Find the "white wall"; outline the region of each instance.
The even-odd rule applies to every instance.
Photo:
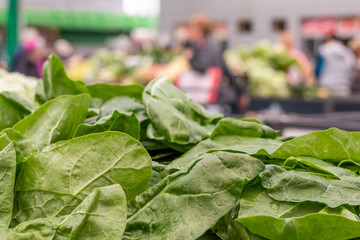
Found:
[[[24,8],[49,9],[84,11],[110,12],[119,13],[125,12],[130,15],[158,15],[159,11],[160,0],[19,0]],[[0,0],[0,7],[2,8],[6,7],[8,0]]]
[[[92,11],[113,12],[117,12],[122,13],[122,0],[20,0],[23,8],[49,9],[68,10],[83,11]],[[0,7],[4,8],[7,4],[8,0],[0,0]]]
[[[230,45],[249,44],[264,38],[276,41],[278,36],[272,29],[271,23],[274,18],[285,18],[287,21],[288,29],[296,35],[297,45],[299,46],[301,20],[305,17],[336,16],[360,16],[360,0],[162,0],[159,26],[161,32],[166,32],[170,33],[177,22],[186,21],[193,13],[202,12],[208,14],[214,21],[227,21],[229,26]],[[254,29],[252,33],[247,35],[238,33],[236,23],[243,18],[251,18],[254,24]]]

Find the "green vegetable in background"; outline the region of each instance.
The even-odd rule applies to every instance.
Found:
[[[39,79],[32,77],[26,76],[19,73],[13,72],[10,73],[5,70],[1,69],[0,70],[0,93],[3,92],[10,92],[27,101],[31,103],[34,103],[35,99],[35,94],[38,83],[40,83]]]
[[[228,50],[225,55],[225,59],[229,68],[235,74],[240,75],[247,73],[249,81],[248,91],[253,97],[270,98],[286,98],[290,97],[291,92],[288,84],[287,71],[292,68],[296,68],[299,69],[299,65],[296,60],[291,57],[284,47],[278,44],[271,44],[265,41],[261,41],[251,48],[246,48],[242,47]]]

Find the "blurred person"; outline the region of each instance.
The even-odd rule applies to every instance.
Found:
[[[8,67],[7,63],[4,59],[4,48],[2,52],[0,49],[0,69],[7,69]],[[2,33],[0,31],[0,46],[3,46],[4,44],[4,37]]]
[[[64,39],[59,39],[57,40],[56,40],[53,46],[54,46],[54,53],[64,62],[70,58],[74,53],[74,48],[71,43]]]
[[[197,102],[206,105],[210,105],[216,103],[225,104],[236,100],[239,109],[245,109],[249,101],[237,80],[230,72],[225,64],[222,52],[219,46],[211,41],[209,36],[210,36],[212,28],[212,24],[209,18],[205,15],[201,14],[197,14],[191,18],[188,27],[188,33],[189,41],[185,42],[184,56],[188,59],[190,66],[190,70],[182,74],[178,80],[178,87],[189,93],[192,98]],[[230,84],[232,88],[227,88],[226,81],[223,81],[223,76]],[[231,96],[236,99],[232,100]]]
[[[353,52],[356,58],[356,65],[355,69],[354,78],[353,88],[358,91],[360,90],[360,36],[353,38],[349,43],[349,47]]]
[[[334,96],[349,96],[351,93],[351,88],[353,76],[356,64],[356,60],[354,55],[349,48],[344,45],[336,36],[331,36],[326,38],[324,43],[319,48],[318,58],[317,65],[317,74],[319,78],[319,86],[329,89]]]
[[[292,34],[289,32],[285,31],[281,34],[280,38],[280,42],[291,57],[297,61],[300,66],[301,70],[301,79],[305,80],[307,85],[312,85],[313,73],[313,69],[312,65],[307,57],[303,52],[298,49],[294,47],[294,38]]]
[[[37,77],[41,78],[42,66],[44,62],[45,42],[43,38],[39,37],[32,37],[32,38],[25,40],[23,44],[17,52],[14,57],[13,65],[11,70],[22,73],[25,75],[30,76]]]
[[[221,51],[224,53],[228,48],[229,46],[228,39],[228,35],[227,31],[226,24],[222,23],[218,24],[217,24],[213,31],[213,34],[217,41],[219,41]]]

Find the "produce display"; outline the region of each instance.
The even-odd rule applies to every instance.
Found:
[[[282,45],[273,45],[267,42],[260,42],[252,48],[244,48],[242,47],[228,50],[225,56],[226,61],[230,69],[236,74],[240,74],[247,72],[249,79],[249,92],[252,96],[268,98],[273,97],[285,98],[290,97],[291,92],[288,84],[287,75],[287,71],[291,68],[299,68],[297,61],[290,57]]]
[[[19,73],[10,73],[4,70],[0,69],[0,92],[9,91],[7,92],[12,92],[20,96],[24,99],[29,101],[32,102],[35,100],[34,97],[34,93],[39,79],[32,77],[25,76]]]
[[[155,77],[164,75],[170,78],[173,78],[188,66],[187,61],[177,53],[170,50],[159,48],[154,48],[148,51],[143,51],[131,53],[127,53],[104,49],[99,50],[89,57],[80,62],[67,67],[67,73],[72,79],[81,80],[89,83],[96,82],[121,83],[126,84],[137,83],[146,84]]]
[[[103,83],[88,85],[82,82],[73,81],[66,75],[62,62],[55,56],[51,56],[44,65],[43,78],[33,92],[35,102],[29,105],[29,101],[23,100],[21,93],[0,92],[0,166],[1,184],[0,199],[0,239],[160,239],[191,239],[256,240],[263,239],[286,240],[356,239],[360,237],[360,147],[360,132],[344,132],[336,128],[315,132],[295,138],[282,138],[277,131],[257,120],[232,118],[209,112],[194,102],[165,78],[159,78],[152,81],[145,87],[138,85],[114,85]]]

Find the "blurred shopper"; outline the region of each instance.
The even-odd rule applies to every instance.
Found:
[[[305,81],[306,85],[312,85],[313,81],[313,67],[306,55],[301,51],[298,49],[294,47],[294,39],[293,35],[289,32],[286,31],[281,34],[280,41],[280,43],[283,45],[290,56],[297,61],[300,66],[301,71],[301,75],[300,78]]]
[[[354,90],[359,92],[360,90],[360,37],[356,37],[350,41],[349,44],[350,49],[352,50],[356,58],[356,65],[355,69],[354,78],[353,88]]]
[[[238,83],[235,77],[230,72],[226,66],[223,57],[222,52],[219,46],[211,41],[209,37],[212,29],[212,24],[209,18],[202,14],[197,14],[190,19],[188,31],[189,40],[185,45],[184,55],[189,61],[191,69],[181,75],[176,84],[183,90],[189,93],[190,96],[197,102],[206,105],[217,103],[223,104],[232,101],[237,102],[240,108],[244,108],[248,101],[244,94],[243,90]],[[226,82],[230,82],[231,88],[226,88]],[[231,96],[237,100],[230,100]]]
[[[59,39],[55,41],[54,46],[54,51],[57,56],[64,62],[66,62],[74,53],[74,48],[71,43],[66,40],[62,39]]]
[[[43,38],[39,37],[34,37],[24,41],[23,45],[21,47],[17,52],[14,58],[13,65],[11,70],[22,73],[28,76],[41,77],[42,67],[44,60],[45,42]]]
[[[351,93],[351,88],[354,70],[356,64],[356,60],[354,55],[348,47],[347,47],[339,40],[335,36],[331,36],[326,39],[324,44],[320,46],[319,51],[319,60],[317,64],[318,73],[319,77],[319,85],[326,88],[331,89],[332,95],[339,96],[349,96]]]

